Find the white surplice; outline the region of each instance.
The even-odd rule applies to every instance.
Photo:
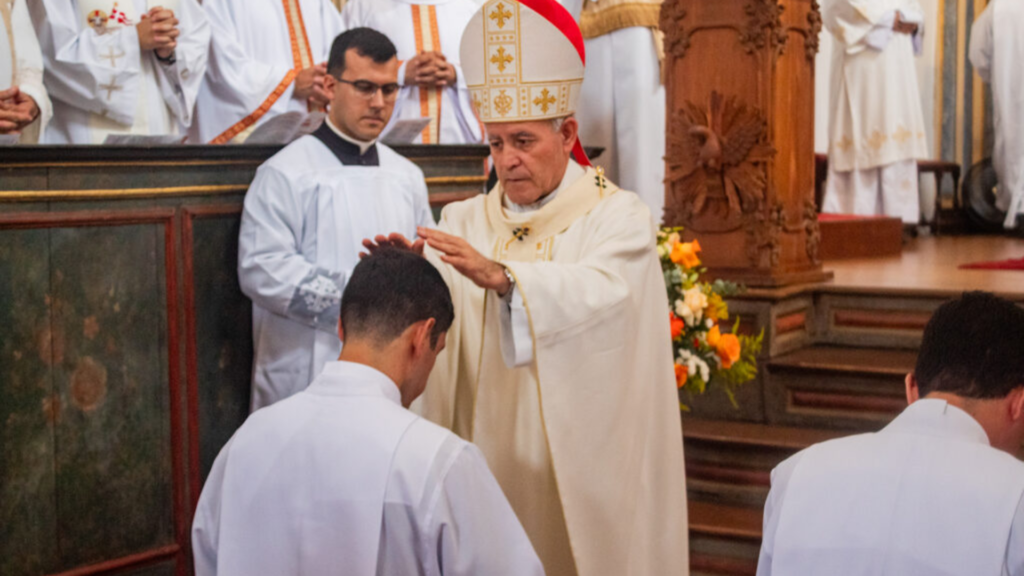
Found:
[[[1014,0],[993,0],[972,26],[970,50],[971,63],[985,81],[991,84],[994,106],[995,145],[993,153],[993,162],[999,176],[998,207],[1007,212],[1005,228],[1013,228],[1019,215],[1024,214],[1024,88],[1024,7],[1024,3]]]
[[[54,103],[54,116],[43,138],[48,144],[102,144],[110,134],[159,135],[183,133],[192,121],[193,109],[206,66],[210,31],[209,23],[197,0],[39,0],[31,3],[30,11],[44,58],[46,87]],[[173,63],[158,62],[155,52],[142,52],[135,26],[149,9],[158,6],[172,9],[178,21],[179,35]],[[105,26],[91,26],[88,17],[97,9],[107,18]],[[125,16],[123,23],[110,16],[119,12]]]
[[[565,181],[548,199],[523,210],[504,206],[500,186],[487,195],[446,206],[438,228],[466,239],[480,253],[506,265],[517,281],[511,302],[478,287],[427,251],[451,288],[457,319],[423,397],[423,415],[478,444],[550,575],[686,574],[688,570],[686,496],[677,391],[674,382],[665,288],[655,249],[655,226],[649,210],[633,193],[622,191],[593,171],[570,164]]]
[[[302,575],[307,576],[348,575],[543,576],[541,564],[479,451],[466,441],[402,408],[398,386],[384,374],[366,365],[332,361],[306,391],[250,416],[218,455],[202,493],[192,529],[196,576]]]
[[[577,113],[580,123],[580,140],[587,146],[603,147],[605,152],[594,162],[604,168],[608,177],[628,190],[634,190],[650,209],[659,223],[662,218],[665,195],[666,93],[661,80],[661,69],[653,30],[635,26],[621,29],[585,41],[587,64]]]
[[[939,576],[1024,575],[1024,463],[990,446],[985,430],[965,412],[941,400],[925,399],[915,402],[881,432],[838,439],[810,447],[780,464],[772,473],[772,486],[765,509],[763,542],[757,576],[820,575]]]
[[[823,212],[846,212],[851,207],[869,206],[871,211],[855,211],[856,215],[884,215],[901,218],[905,223],[918,223],[919,215],[918,177],[903,178],[905,170],[883,170],[902,162],[915,162],[928,156],[914,57],[920,50],[924,32],[924,14],[918,0],[828,0],[822,4],[823,21],[836,39],[832,65],[829,140],[829,180],[826,186]],[[903,21],[918,24],[918,32],[913,36],[896,32],[892,29],[898,12]],[[853,171],[871,171],[875,174],[851,176]]]
[[[403,63],[399,71],[399,82],[402,86],[389,127],[383,133],[385,139],[389,129],[398,121],[431,117],[439,119],[439,125],[433,123],[413,142],[449,144],[480,143],[483,139],[483,130],[472,107],[472,100],[461,71],[459,49],[462,35],[469,20],[479,8],[479,2],[472,0],[350,0],[345,6],[342,15],[347,28],[365,26],[376,30],[388,36],[397,48],[398,57]],[[456,66],[457,84],[440,90],[425,91],[416,85],[405,85],[406,62],[418,54],[427,51],[441,52],[448,62]]]
[[[0,59],[5,60],[0,64],[0,68],[9,71],[8,77],[0,77],[0,91],[16,85],[22,93],[29,96],[35,101],[40,113],[35,121],[22,129],[19,143],[24,144],[38,143],[49,122],[53,112],[51,103],[44,85],[42,55],[29,14],[26,0],[0,0],[0,4],[7,3],[7,7],[0,6]]]
[[[341,350],[338,328],[341,295],[366,237],[397,232],[413,239],[417,226],[434,226],[422,170],[381,143],[376,145],[380,166],[343,165],[336,155],[314,135],[299,138],[260,167],[246,197],[239,240],[239,279],[243,292],[253,300],[254,360],[252,406],[253,411],[303,390],[328,361],[337,358]]]
[[[297,57],[305,54],[311,65],[327,62],[333,41],[344,29],[337,10],[330,0],[204,0],[203,6],[212,23],[214,32],[211,44],[209,69],[202,85],[196,108],[196,120],[189,132],[191,140],[207,143],[227,134],[226,141],[243,140],[252,130],[273,117],[292,111],[308,112],[307,102],[293,97]],[[293,45],[286,5],[299,7],[301,24],[294,25],[297,45]]]

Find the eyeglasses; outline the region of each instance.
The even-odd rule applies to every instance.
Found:
[[[400,86],[396,83],[390,83],[381,85],[365,80],[350,81],[339,78],[336,79],[340,82],[351,85],[358,94],[368,100],[373,98],[379,90],[382,96],[385,101],[392,101],[396,99]]]

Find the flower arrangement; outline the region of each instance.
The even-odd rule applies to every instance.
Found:
[[[738,294],[743,289],[734,283],[718,280],[711,282],[701,281],[700,277],[705,271],[698,255],[701,249],[698,241],[682,242],[680,236],[681,228],[664,228],[658,233],[657,250],[661,263],[670,304],[669,312],[675,364],[675,372],[678,388],[686,390],[691,396],[705,393],[709,386],[720,388],[726,393],[733,405],[737,406],[734,392],[737,387],[755,378],[757,374],[757,358],[762,348],[764,331],[755,337],[737,334],[739,323],[738,318],[729,332],[722,331],[721,325],[730,319],[725,298]],[[681,404],[683,410],[688,410],[687,405]]]

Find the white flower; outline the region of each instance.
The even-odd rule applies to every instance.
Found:
[[[660,258],[664,258],[668,255],[668,251],[666,247],[664,245],[660,244],[657,247],[657,253],[659,257]]]
[[[705,323],[706,327],[710,330],[714,325],[714,321],[713,320],[709,318],[710,319],[706,319]]]
[[[685,291],[683,301],[676,301],[676,315],[683,319],[687,326],[696,326],[703,318],[703,313],[708,304],[707,296],[701,291],[700,287],[696,286]]]
[[[704,382],[708,382],[710,378],[710,369],[707,363],[700,357],[688,350],[683,349],[679,351],[678,363],[686,366],[689,374],[694,375],[698,375]]]

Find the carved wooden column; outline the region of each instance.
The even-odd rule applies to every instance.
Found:
[[[818,254],[820,237],[814,199],[814,63],[821,23],[817,0],[664,0],[660,25],[665,34],[668,109],[665,224],[686,226],[686,237],[701,240],[702,258],[713,275],[747,283],[752,286],[778,286],[826,279]]]

